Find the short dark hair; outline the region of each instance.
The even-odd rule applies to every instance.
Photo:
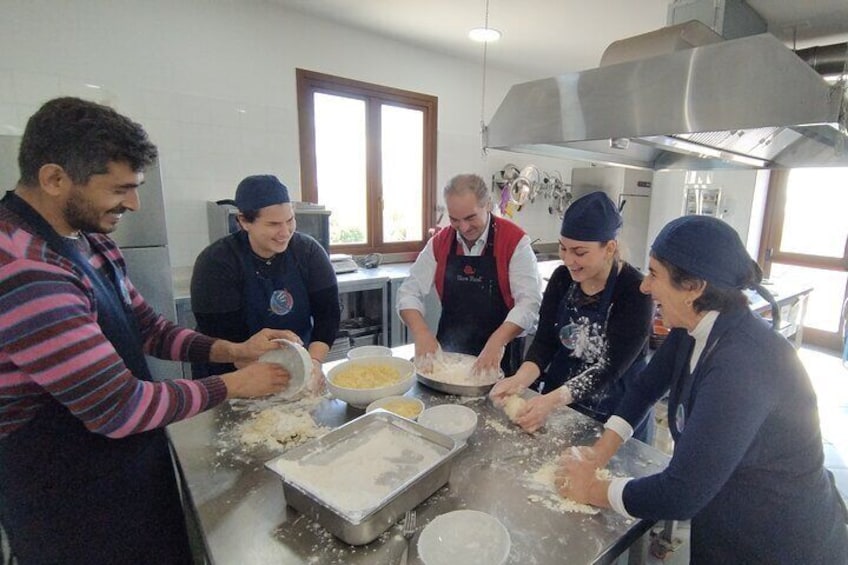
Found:
[[[26,186],[38,185],[38,174],[42,166],[53,163],[61,166],[76,184],[85,184],[92,175],[107,173],[109,162],[126,162],[134,172],[139,172],[154,161],[158,151],[141,125],[120,114],[107,106],[73,97],[61,97],[46,102],[28,120],[21,143],[18,160],[21,175],[20,184]]]
[[[246,210],[240,212],[241,216],[243,217],[245,221],[249,223],[253,223],[259,216],[259,210]]]
[[[717,286],[663,259],[652,254],[653,258],[664,266],[669,273],[670,280],[673,286],[678,289],[692,290],[704,286],[704,291],[692,304],[694,311],[699,312],[714,310],[721,312],[725,312],[740,308],[747,308],[748,300],[742,290],[734,288]]]

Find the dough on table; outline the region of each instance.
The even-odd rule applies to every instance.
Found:
[[[506,398],[503,408],[505,413],[510,420],[510,421],[515,422],[516,418],[523,412],[526,402],[526,400],[517,395],[511,395]]]

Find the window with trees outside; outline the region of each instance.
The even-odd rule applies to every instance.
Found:
[[[420,250],[426,238],[426,227],[431,224],[435,199],[437,97],[298,69],[297,77],[302,200],[322,204],[330,210],[330,244],[333,252],[355,254],[404,252]]]

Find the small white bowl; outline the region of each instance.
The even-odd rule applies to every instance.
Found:
[[[367,345],[350,349],[347,354],[347,359],[352,359],[364,357],[377,357],[381,356],[388,357],[392,357],[392,352],[390,348],[379,345]]]
[[[424,403],[420,399],[396,395],[379,399],[369,404],[365,411],[368,413],[381,408],[402,417],[412,420],[416,420],[425,407]]]
[[[419,415],[418,423],[433,430],[449,436],[458,442],[464,442],[473,434],[476,429],[478,417],[475,411],[465,406],[457,404],[443,404],[426,409]]]
[[[413,363],[403,358],[377,356],[379,357],[365,357],[345,361],[335,366],[327,372],[327,387],[333,397],[340,399],[355,407],[363,409],[376,400],[389,396],[402,395],[412,387],[415,381],[415,375]],[[337,376],[352,367],[367,367],[376,365],[389,365],[400,373],[400,380],[385,386],[374,388],[353,388],[338,386],[334,381]]]
[[[287,388],[277,395],[286,400],[292,399],[302,391],[311,375],[312,367],[312,360],[307,350],[299,344],[283,339],[278,339],[274,342],[281,344],[281,348],[267,352],[260,357],[258,361],[278,364],[289,372],[290,378]]]
[[[486,513],[474,510],[458,510],[437,516],[422,530],[417,543],[419,558],[427,565],[446,565],[482,563],[489,565],[503,565],[508,561],[511,544],[509,532],[497,518]]]

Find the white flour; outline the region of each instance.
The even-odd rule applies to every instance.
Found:
[[[303,443],[310,439],[322,436],[330,430],[316,424],[310,413],[310,409],[323,399],[319,398],[315,399],[304,399],[293,403],[257,405],[258,411],[233,428],[223,433],[220,439],[224,442],[236,442],[246,447],[260,446],[273,451],[281,451]]]
[[[314,453],[299,461],[279,459],[274,463],[274,470],[285,476],[287,480],[304,488],[326,503],[354,519],[360,518],[377,506],[389,494],[440,459],[445,451],[419,437],[391,428],[382,428],[377,431],[365,430],[363,434],[352,436],[346,441],[335,444],[325,450]]]
[[[528,474],[532,487],[538,486],[546,493],[542,495],[529,495],[528,500],[539,503],[552,510],[560,512],[573,512],[587,514],[598,514],[599,508],[590,505],[578,503],[570,499],[562,497],[558,492],[555,483],[555,472],[558,466],[556,462],[548,462],[532,474]],[[595,474],[598,479],[607,480],[613,478],[608,469],[597,469]]]
[[[498,370],[490,370],[472,374],[471,368],[476,361],[476,357],[469,355],[445,352],[441,352],[431,357],[432,367],[426,371],[422,369],[419,372],[426,377],[442,383],[449,384],[472,386],[483,386],[492,384],[498,380],[500,375]]]

